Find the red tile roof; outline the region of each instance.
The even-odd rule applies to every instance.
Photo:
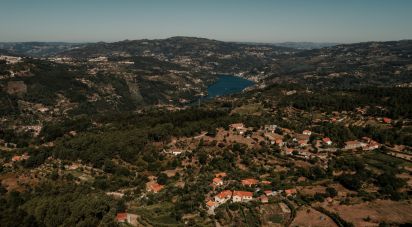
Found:
[[[259,198],[262,203],[267,203],[268,201],[268,197],[264,195],[261,195]]]
[[[328,137],[326,137],[322,139],[324,143],[332,142],[330,141],[332,140]]]
[[[229,197],[233,196],[232,195],[232,191],[228,190],[224,190],[226,191],[223,191],[216,195],[218,197],[221,199]]]
[[[217,178],[217,177],[213,179],[213,183],[217,184],[223,182],[221,178]]]
[[[269,181],[264,180],[260,182],[265,185],[269,185],[272,183]]]
[[[158,192],[163,189],[164,185],[161,185],[157,183],[154,183],[149,186],[151,191],[156,192]]]
[[[211,207],[216,205],[217,203],[210,200],[205,204],[209,207]]]
[[[290,195],[298,193],[297,192],[297,190],[295,189],[286,189],[285,192],[286,195]]]
[[[273,194],[273,191],[269,190],[265,190],[264,193],[268,196]]]
[[[227,176],[228,175],[224,172],[219,172],[221,173],[216,173],[215,176],[217,178],[222,178]]]
[[[283,142],[283,140],[281,139],[276,139],[275,143],[278,144],[284,143]]]
[[[244,128],[244,124],[242,123],[235,123],[228,126],[231,128],[240,129]]]
[[[244,191],[234,191],[233,194],[233,196],[238,196],[243,198],[244,197],[253,197],[253,193],[252,192]]]
[[[244,185],[250,186],[258,184],[259,181],[255,179],[250,178],[248,179],[244,179],[240,182]]]
[[[298,143],[299,145],[303,145],[307,144],[307,140],[299,140]]]
[[[116,218],[117,221],[119,222],[123,222],[127,220],[127,213],[117,213]]]
[[[310,130],[304,130],[303,133],[304,134],[308,135],[312,133],[311,132]]]

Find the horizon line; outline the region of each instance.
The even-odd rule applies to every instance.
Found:
[[[268,44],[273,44],[296,43],[303,43],[326,44],[351,44],[358,43],[381,42],[404,41],[412,40],[412,38],[408,38],[389,40],[376,40],[356,41],[350,42],[328,41],[273,41],[269,42],[259,41],[244,41],[222,40],[213,38],[194,36],[175,35],[177,36],[171,36],[163,38],[142,38],[130,39],[128,38],[116,40],[112,40],[102,41],[104,40],[96,41],[98,40],[92,41],[76,41],[72,40],[72,41],[65,40],[60,41],[52,40],[54,41],[49,40],[23,41],[0,41],[0,43],[56,43],[79,44],[103,43],[113,43],[127,41],[152,40],[164,40],[174,38],[192,38],[205,39],[223,42],[240,43]]]

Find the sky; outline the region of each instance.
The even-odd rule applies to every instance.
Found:
[[[110,42],[128,39],[157,39],[175,36],[189,36],[209,38],[226,41],[255,42],[266,42],[266,43],[291,41],[328,42],[351,43],[355,42],[412,39],[412,0],[0,0],[0,42],[45,41],[90,42],[104,41]]]

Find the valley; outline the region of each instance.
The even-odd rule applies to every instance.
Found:
[[[0,52],[0,221],[5,226],[270,226],[401,226],[411,223],[412,155],[412,44],[410,40],[331,45],[321,48],[297,49],[267,44],[225,42],[194,37],[174,37],[165,39],[127,40],[113,43],[59,44],[24,43],[3,45],[7,50]]]

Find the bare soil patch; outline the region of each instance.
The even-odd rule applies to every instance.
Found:
[[[330,227],[334,227],[338,226],[336,224],[331,218],[324,214],[317,211],[312,208],[308,207],[301,207],[297,212],[295,219],[293,221],[290,226],[303,226]]]

